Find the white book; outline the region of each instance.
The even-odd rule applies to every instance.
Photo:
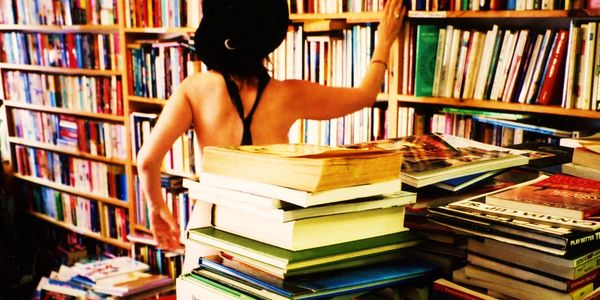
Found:
[[[597,26],[596,34],[594,62],[593,73],[592,95],[591,100],[591,110],[600,111],[600,39],[597,34],[600,34],[600,23],[596,22]]]
[[[490,95],[490,100],[499,100],[500,96],[503,92],[506,81],[506,77],[508,73],[508,68],[510,67],[510,63],[516,42],[516,40],[518,33],[514,33],[508,30],[507,29],[503,39],[502,46],[499,56],[495,75],[494,76],[494,81]]]
[[[446,35],[446,28],[440,28],[438,34],[438,42],[437,46],[436,59],[434,73],[432,88],[432,96],[437,98],[439,91],[439,87],[441,79],[441,71],[443,64],[444,54]]]
[[[457,98],[461,98],[461,92],[463,88],[465,71],[467,61],[467,55],[469,51],[470,45],[470,40],[471,32],[467,30],[462,32],[462,36],[460,42],[460,49],[458,58],[452,97]]]
[[[507,75],[507,81],[502,98],[502,102],[512,102],[514,94],[514,88],[516,84],[516,80],[518,76],[518,72],[523,61],[524,53],[528,42],[529,32],[528,28],[520,30],[518,39],[515,48],[511,62],[509,71]]]
[[[458,58],[461,46],[462,31],[459,29],[453,29],[452,40],[450,48],[450,58],[447,66],[445,80],[445,85],[443,88],[443,92],[440,96],[447,97],[452,97],[454,88],[456,72],[457,72]]]
[[[491,30],[487,31],[483,49],[481,55],[481,61],[474,92],[473,97],[475,99],[482,100],[484,97],[485,87],[487,80],[488,76],[492,76],[492,74],[489,74],[492,57],[496,39],[498,34],[498,25],[494,25]]]
[[[451,25],[447,25],[445,29],[445,37],[443,41],[444,48],[443,53],[442,61],[441,62],[439,78],[438,89],[437,91],[434,90],[437,96],[444,96],[444,90],[446,85],[449,63],[451,52],[452,43],[454,31],[454,27]],[[443,42],[440,39],[439,42]],[[436,64],[437,67],[437,61]]]
[[[466,70],[462,95],[461,97],[464,99],[472,99],[474,90],[475,82],[477,79],[477,74],[479,73],[479,69],[481,58],[481,53],[483,46],[484,40],[484,36],[483,32],[478,31],[474,31],[472,41],[466,63]]]
[[[538,55],[536,61],[530,85],[527,91],[525,98],[525,103],[534,103],[539,88],[543,79],[542,76],[544,68],[547,66],[549,54],[551,50],[554,43],[554,39],[557,37],[557,33],[551,30],[552,29],[547,29],[544,35],[541,47]]]
[[[401,180],[397,179],[370,184],[354,186],[328,190],[320,192],[309,192],[268,184],[239,179],[204,172],[200,172],[200,182],[205,185],[228,189],[234,191],[241,191],[255,195],[283,201],[303,207],[308,207],[313,206],[378,195],[395,193],[401,190]],[[197,190],[194,186],[200,183],[186,180],[183,185],[188,188]],[[265,201],[266,206],[277,208],[281,204],[266,205]]]
[[[595,56],[595,49],[597,29],[596,23],[591,23],[582,25],[583,32],[582,41],[582,47],[583,45],[580,67],[580,81],[579,85],[580,89],[576,108],[586,110],[590,110],[591,106],[591,95],[593,75],[593,67],[594,63],[593,60]]]
[[[561,107],[566,108],[573,108],[575,103],[575,99],[576,75],[578,67],[578,57],[580,42],[580,36],[581,28],[576,26],[572,21],[570,26],[569,37],[569,41],[565,69],[566,69],[563,90],[563,95],[562,100]]]
[[[523,83],[521,87],[520,91],[517,91],[519,96],[517,100],[520,103],[525,103],[529,89],[531,85],[534,71],[538,58],[544,37],[544,35],[540,34],[535,34],[535,38],[529,64],[528,63],[527,69],[522,71],[526,72]]]

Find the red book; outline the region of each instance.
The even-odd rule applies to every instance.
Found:
[[[572,218],[577,219],[587,219],[600,213],[600,181],[569,176],[560,174],[556,174],[548,178],[533,184],[520,187],[496,194],[486,196],[486,203],[499,206],[545,214]]]
[[[546,105],[560,102],[562,98],[562,93],[561,89],[562,85],[562,78],[564,77],[564,73],[566,54],[566,49],[569,31],[565,29],[561,29],[557,36],[558,40],[551,52],[547,64],[545,74],[537,101],[539,104]]]

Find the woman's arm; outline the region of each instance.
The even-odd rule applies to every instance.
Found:
[[[179,242],[180,232],[179,227],[168,208],[162,195],[160,182],[162,161],[176,139],[192,125],[191,107],[183,88],[185,80],[170,98],[164,107],[149,137],[143,144],[137,155],[137,167],[141,190],[148,204],[151,228],[160,248],[173,250],[179,248]]]
[[[295,101],[289,105],[303,114],[301,118],[318,119],[328,119],[345,115],[367,106],[372,106],[380,89],[384,79],[391,47],[400,33],[406,12],[406,8],[402,4],[402,0],[389,0],[384,7],[383,16],[377,30],[377,44],[374,50],[370,64],[359,86],[354,88],[327,87],[311,82],[299,80],[291,80],[287,83],[293,93],[290,98]]]

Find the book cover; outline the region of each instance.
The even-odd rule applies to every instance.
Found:
[[[137,271],[143,271],[149,269],[148,265],[128,257],[114,257],[116,258],[105,259],[83,264],[78,264],[72,267],[72,270],[80,276],[90,280],[94,282],[98,280],[129,273]]]
[[[577,219],[587,219],[599,213],[600,211],[600,181],[574,177],[560,174],[556,174],[546,179],[531,185],[524,186],[487,196],[485,201],[489,204],[541,213],[545,213],[549,214]]]
[[[399,176],[401,160],[401,153],[394,151],[364,148],[360,149],[353,149],[302,144],[279,144],[277,145],[214,147],[205,147],[202,162],[203,171],[216,174],[225,175],[241,179],[250,180],[313,192],[336,188],[377,182],[395,179]]]
[[[443,134],[427,134],[429,135],[412,136],[369,142],[370,146],[391,150],[398,150],[403,155],[401,179],[403,183],[416,187],[420,187],[458,177],[489,171],[503,169],[510,167],[527,164],[528,160],[521,151],[494,146],[454,136]]]
[[[582,147],[578,147],[574,149],[573,154],[573,158],[572,162],[575,164],[595,169],[600,170],[600,153],[591,150],[586,146]]]
[[[439,28],[434,25],[418,25],[417,28],[416,38],[415,69],[415,96],[432,96],[432,91],[434,79],[434,75],[436,64],[436,56],[430,54],[437,53],[439,33]]]
[[[561,173],[569,175],[598,181],[600,181],[600,169],[587,167],[587,166],[580,165],[572,163],[567,163],[562,165]]]

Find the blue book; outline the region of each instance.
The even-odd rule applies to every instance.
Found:
[[[282,296],[295,299],[313,299],[330,298],[336,296],[355,293],[363,291],[367,291],[427,278],[437,273],[437,267],[430,263],[415,260],[401,259],[388,263],[366,266],[338,271],[304,275],[278,280],[270,280],[249,275],[206,258],[200,258],[200,267],[194,270],[192,274],[203,277],[213,277],[209,279],[215,280],[220,277],[231,279],[226,281],[230,284],[235,284],[240,290],[263,289]],[[222,284],[226,282],[217,280]],[[211,276],[210,272],[217,276]]]

